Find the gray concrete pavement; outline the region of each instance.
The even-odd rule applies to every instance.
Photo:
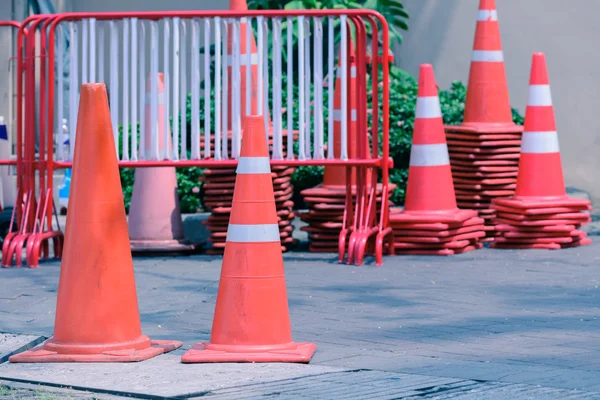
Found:
[[[134,375],[149,382],[169,370],[177,371],[178,379],[165,379],[174,390],[136,389],[137,395],[177,396],[199,394],[219,398],[257,398],[269,393],[280,393],[279,398],[465,398],[469,399],[550,398],[600,398],[600,345],[599,276],[600,244],[558,251],[483,250],[447,258],[406,256],[385,258],[385,267],[337,265],[333,256],[294,252],[284,255],[294,340],[317,342],[317,352],[309,366],[254,365],[192,366],[178,364],[178,356],[196,342],[209,340],[219,275],[221,258],[208,256],[135,258],[138,299],[144,332],[155,339],[176,339],[184,341],[183,349],[149,362],[116,366],[62,365],[20,365],[0,364],[0,378],[74,385],[76,376],[79,389],[89,388],[92,383],[106,388],[134,390]],[[59,264],[51,261],[36,269],[0,270],[0,331],[45,336],[52,335]],[[193,384],[184,386],[185,378]]]

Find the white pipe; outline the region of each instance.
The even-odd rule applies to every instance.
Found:
[[[269,101],[268,103],[269,95],[269,47],[269,36],[268,19],[265,19],[263,23],[264,28],[265,32],[265,39],[266,45],[263,52],[262,57],[264,57],[263,64],[264,71],[263,76],[264,80],[263,99],[263,112],[264,119],[265,133],[268,143],[270,125],[268,117]],[[260,93],[260,87],[259,90]]]
[[[293,141],[293,129],[294,131],[293,110],[294,105],[293,102],[293,58],[293,20],[291,17],[287,17],[287,76],[287,111],[286,109],[287,117],[287,160],[294,160]]]
[[[323,108],[323,98],[322,94],[323,84],[323,69],[322,64],[323,48],[322,44],[323,40],[322,27],[322,18],[318,17],[313,18],[314,24],[314,78],[315,98],[314,102],[315,118],[314,158],[323,160],[324,156]]]
[[[259,115],[263,115],[263,90],[262,92],[263,84],[263,63],[264,43],[264,38],[263,25],[264,17],[258,15],[257,19],[258,41],[258,67],[257,88],[258,86],[257,113]]]
[[[304,54],[305,72],[305,110],[305,132],[304,130],[305,138],[305,155],[309,160],[311,157],[311,84],[311,73],[310,56],[311,52],[310,45],[310,19],[304,21],[306,25],[305,30],[306,30]]]
[[[62,25],[58,25],[56,31],[56,37],[59,37],[57,45],[56,71],[57,75],[57,118],[55,131],[56,133],[56,145],[58,156],[58,160],[63,161],[65,160],[64,149],[64,139],[62,125],[63,127],[64,109],[64,88],[63,77],[64,45],[64,34]],[[10,81],[12,83],[12,76]]]
[[[245,19],[246,23],[246,36],[245,51],[241,59],[245,59],[244,65],[246,66],[246,105],[245,114],[248,115],[252,114],[251,107],[251,98],[252,76],[251,54],[252,54],[251,48],[252,26],[251,27],[252,17],[246,17],[242,19],[242,23]]]
[[[200,82],[199,59],[199,28],[197,19],[193,19],[192,23],[191,40],[192,38],[191,81],[191,117],[192,139],[191,147],[192,159],[196,160],[200,158],[199,151],[200,136],[199,129],[199,88]]]
[[[273,159],[279,160],[283,159],[282,138],[282,82],[282,67],[281,63],[282,53],[282,41],[281,18],[275,18],[272,20],[273,26],[273,95],[273,100],[274,138],[274,142]]]
[[[81,73],[81,84],[89,83],[88,76],[88,60],[89,62],[88,53],[88,48],[89,44],[88,39],[88,31],[89,19],[81,19],[82,31],[82,36],[81,40],[82,44]]]
[[[131,18],[131,62],[130,73],[131,91],[130,89],[131,97],[131,138],[132,142],[131,149],[132,154],[130,158],[134,161],[138,161],[138,132],[137,127],[138,121],[138,117],[137,113],[138,109],[137,98],[138,94],[137,81],[138,55],[138,30],[137,26],[138,18]]]
[[[176,16],[173,20],[173,51],[172,55],[173,61],[173,128],[172,126],[173,134],[173,147],[172,156],[173,160],[179,160],[179,154],[178,150],[179,146],[179,121],[177,117],[179,113],[179,105],[180,97],[179,99],[180,79],[180,36],[179,32],[180,28],[180,18]]]
[[[118,130],[119,122],[118,118],[119,102],[119,90],[118,57],[110,57],[110,108],[113,131],[115,146],[118,155],[119,146],[118,145],[119,134]],[[118,54],[118,31],[115,21],[110,21],[110,54]]]
[[[232,108],[231,112],[232,116],[231,120],[232,124],[231,130],[232,132],[232,158],[238,159],[241,145],[241,120],[240,116],[241,112],[241,88],[240,83],[241,79],[240,51],[241,53],[240,38],[240,21],[234,18],[232,26],[232,87],[231,91],[232,95]]]
[[[150,73],[150,105],[151,151],[151,156],[153,160],[160,160],[159,148],[158,125],[158,84],[157,80],[158,76],[158,54],[159,50],[158,37],[158,22],[153,21],[150,22],[151,30],[151,44],[150,48],[151,52]]]
[[[89,21],[90,25],[90,54],[89,69],[90,67],[89,80],[91,82],[96,82],[96,19],[92,17]]]
[[[139,50],[140,53],[139,58],[139,72],[138,76],[139,82],[139,93],[138,97],[139,101],[140,126],[139,130],[140,134],[140,141],[139,145],[140,151],[140,156],[142,160],[148,159],[149,155],[147,151],[146,136],[146,85],[146,73],[145,69],[146,65],[146,57],[145,53],[146,45],[145,34],[146,30],[143,20],[138,23],[140,27]]]
[[[69,70],[69,134],[70,160],[73,160],[76,137],[77,116],[79,87],[78,82],[78,41],[77,26],[75,22],[70,22],[70,32],[69,51],[70,55]],[[111,117],[113,111],[111,107]],[[111,97],[113,94],[111,90]]]
[[[122,39],[123,45],[123,72],[122,70],[123,82],[122,87],[120,88],[123,94],[122,119],[122,160],[129,160],[129,84],[129,39],[129,24],[127,19],[123,19]]]
[[[221,20],[219,16],[214,19],[215,35],[215,143],[214,158],[218,160],[222,159],[221,152],[221,105],[222,101],[221,84],[222,83],[221,74],[222,65],[221,50],[222,39],[221,34]]]
[[[98,23],[98,65],[97,69],[98,73],[98,82],[104,82],[104,72],[105,58],[104,60],[105,49],[104,36],[105,26],[104,22],[100,21]]]
[[[164,88],[163,93],[164,103],[163,110],[164,116],[163,120],[164,146],[164,151],[161,155],[161,158],[167,160],[171,159],[170,150],[170,122],[169,124],[170,116],[170,81],[169,77],[170,71],[169,65],[171,57],[170,50],[170,19],[168,18],[164,20],[163,31],[163,78]]]
[[[333,17],[328,17],[328,140],[327,159],[334,159],[334,86],[335,71],[334,66],[334,21]]]
[[[204,97],[204,111],[205,115],[204,126],[204,158],[210,158],[211,154],[210,144],[211,136],[211,76],[210,72],[211,60],[210,50],[211,28],[211,20],[205,17],[204,22]]]
[[[222,110],[222,153],[223,159],[228,159],[228,133],[229,129],[228,112],[229,103],[228,74],[228,61],[227,63],[228,55],[227,43],[228,33],[228,20],[224,20],[223,29],[224,30],[223,35],[224,40],[223,47],[223,58],[226,62],[223,62],[222,78],[223,84],[223,96],[224,98]]]
[[[304,31],[305,27],[304,20],[304,16],[298,16],[298,65],[299,73],[298,71],[299,97],[299,154],[298,156],[299,160],[306,160],[305,149],[305,137],[304,137],[306,128],[305,121],[305,78],[304,80],[305,72],[305,52],[304,48],[305,46]]]
[[[185,50],[180,52],[181,60],[180,65],[181,69],[180,74],[180,115],[181,137],[180,160],[187,160],[187,87],[186,89],[187,81],[187,71],[186,48],[187,50],[186,42],[187,30],[185,21],[181,20],[182,30],[180,48]]]

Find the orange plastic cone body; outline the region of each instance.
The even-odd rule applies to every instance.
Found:
[[[247,114],[247,108],[249,106],[250,115],[254,115],[258,114],[258,96],[259,90],[265,90],[262,88],[258,88],[258,60],[259,56],[254,35],[252,29],[250,35],[250,49],[247,49],[247,23],[245,17],[240,21],[239,34],[240,62],[239,88],[241,109],[239,109],[242,120]],[[228,24],[228,55],[227,59],[228,71],[228,91],[227,95],[228,117],[228,124],[229,130],[233,130],[232,119],[233,91],[236,90],[233,86],[233,73],[232,69],[233,65],[233,24]],[[248,11],[247,0],[231,0],[229,10],[234,11]],[[271,127],[269,109],[266,107],[265,112],[267,122]],[[250,86],[250,105],[247,106],[247,101],[246,94],[248,86]],[[251,67],[251,82],[247,82],[247,68]]]
[[[575,207],[579,208],[588,206],[590,201],[570,198],[566,194],[553,107],[545,57],[543,53],[534,53],[532,60],[528,101],[526,111],[519,169],[515,197],[508,199],[495,199],[494,204],[518,208],[559,207]]]
[[[42,345],[34,349],[11,357],[10,362],[101,362],[140,361],[180,347],[182,343],[168,341],[152,342],[141,331],[132,259],[129,246],[125,211],[106,92],[104,84],[84,84],[81,89],[76,142],[74,155],[72,184],[66,228],[66,236],[58,290],[54,336]]]
[[[458,210],[455,196],[449,159],[436,83],[432,66],[424,63],[420,68],[418,94],[410,161],[405,208],[402,217],[413,215],[422,221],[425,215],[434,214],[432,222],[439,222],[452,221],[458,219],[463,220],[474,216],[474,212],[468,211],[464,213]],[[447,214],[441,221],[442,214]]]
[[[170,251],[193,250],[193,246],[183,240],[184,234],[177,188],[176,171],[174,167],[136,168],[128,222],[130,242],[133,251]],[[157,79],[158,92],[159,96],[157,100],[158,106],[157,120],[158,144],[159,159],[166,157],[164,122],[165,115],[164,108],[164,79],[163,74],[159,73]],[[150,96],[151,94],[149,77],[146,88],[145,123],[144,141],[145,147],[145,159],[153,159],[156,155],[151,153],[152,132]],[[168,149],[172,149],[171,134],[167,131]]]
[[[285,282],[284,269],[269,160],[264,125],[264,118],[260,116],[249,116],[244,119],[244,133],[238,167],[231,214],[229,223],[210,343],[199,343],[182,356],[182,362],[309,362],[317,345],[310,343],[293,343],[292,339]]]
[[[348,92],[349,98],[346,106],[350,109],[350,118],[347,125],[347,146],[349,158],[356,158],[357,110],[357,99],[356,84],[357,68],[353,42],[350,45],[349,57]],[[334,114],[329,118],[334,118],[333,142],[335,158],[339,160],[341,153],[341,143],[342,127],[341,118],[348,118],[342,114],[342,108],[341,95],[342,89],[341,64],[341,51],[336,72],[334,99]],[[345,191],[346,179],[346,167],[332,166],[326,166],[324,169],[323,186],[327,186],[342,187]],[[356,173],[353,171],[351,178],[351,185],[356,185]],[[370,173],[366,176],[370,177]]]
[[[498,19],[495,0],[480,0],[467,90],[463,123],[459,126],[449,128],[455,131],[498,132],[519,132],[523,129],[513,123],[510,103]]]

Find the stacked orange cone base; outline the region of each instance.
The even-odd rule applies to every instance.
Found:
[[[183,344],[177,341],[153,341],[141,332],[132,258],[130,250],[125,210],[106,91],[104,84],[84,84],[81,88],[70,202],[66,225],[65,245],[59,280],[54,335],[42,345],[8,358],[12,362],[124,362],[141,361],[178,348]]]
[[[235,168],[215,168],[204,170],[201,179],[203,204],[205,208],[211,211],[211,215],[203,222],[210,233],[209,237],[210,247],[207,251],[208,254],[220,255],[224,252],[227,228],[231,212],[236,175]],[[280,166],[270,168],[276,204],[282,251],[287,251],[297,246],[298,242],[293,237],[294,227],[292,223],[295,218],[293,196],[293,186],[290,181],[296,168]],[[286,149],[286,132],[283,131],[283,145]],[[272,138],[268,143],[272,145]],[[211,157],[215,154],[211,150]]]
[[[338,252],[339,237],[343,227],[343,221],[347,189],[345,185],[332,185],[322,184],[316,187],[304,190],[301,193],[303,200],[308,207],[308,212],[298,214],[301,219],[309,225],[299,229],[308,233],[310,243],[309,251],[318,253],[325,252]],[[381,184],[376,187],[377,193],[376,201],[377,212],[380,212],[382,199],[381,197],[382,189]],[[388,192],[390,196],[396,186],[390,183]],[[356,186],[352,185],[353,193],[356,191]],[[348,212],[354,212],[351,208]]]
[[[467,93],[463,124],[456,126],[446,126],[446,135],[458,208],[478,210],[479,216],[485,220],[486,241],[491,241],[499,233],[495,232],[493,221],[496,211],[490,207],[492,199],[510,197],[515,191],[523,127],[513,124],[509,98],[495,0],[480,0]]]
[[[566,195],[555,121],[545,57],[542,53],[533,54],[529,92],[518,177],[515,196],[505,199],[494,199],[492,208],[498,213],[494,220],[499,236],[491,246],[495,248],[527,248],[558,249],[568,247],[574,247],[591,243],[585,232],[579,231],[580,227],[591,220],[588,212],[592,207],[588,200],[570,198]]]
[[[235,183],[231,214],[228,228],[210,343],[198,343],[182,356],[182,363],[200,362],[309,362],[316,348],[313,343],[294,343],[292,339],[278,222],[267,146],[264,131],[264,119],[260,116],[249,116],[244,119],[244,134]]]
[[[420,69],[418,96],[409,171],[405,210],[391,209],[389,222],[394,234],[394,248],[396,254],[435,255],[452,255],[477,249],[481,247],[480,239],[485,236],[483,219],[477,217],[477,212],[472,210],[459,210],[456,203],[438,96],[432,65],[422,65]]]

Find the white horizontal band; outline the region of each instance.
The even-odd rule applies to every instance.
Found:
[[[410,159],[410,166],[436,166],[449,165],[449,158],[447,145],[444,143],[440,144],[412,145]]]
[[[271,173],[269,157],[240,157],[238,161],[238,165],[236,171],[237,174],[269,174]]]
[[[244,54],[240,54],[239,61],[240,59],[240,66],[248,66],[248,55],[249,54],[245,53]],[[250,56],[250,65],[258,65],[258,54],[256,53],[251,53]],[[227,59],[227,66],[229,67],[233,66],[233,56],[228,54]]]
[[[495,51],[473,50],[472,55],[472,61],[481,62],[504,62],[503,54],[502,50]]]
[[[478,13],[477,21],[497,21],[498,19],[496,10],[479,10]]]
[[[149,105],[151,104],[151,100],[152,98],[151,93],[146,92],[145,95],[145,105]],[[163,105],[164,103],[164,92],[158,94],[158,99],[157,104],[159,105]]]
[[[539,154],[542,153],[555,153],[559,152],[559,145],[557,131],[548,131],[546,132],[524,132],[523,134],[521,148],[521,153]]]
[[[333,110],[333,120],[336,121],[342,121],[342,111],[338,109],[334,109],[336,110]],[[357,110],[353,109],[351,111],[351,121],[357,121]]]
[[[350,77],[352,78],[356,78],[357,74],[357,71],[356,66],[351,66],[350,69]],[[342,76],[342,71],[341,67],[337,67],[336,72],[336,78],[341,78]]]
[[[229,224],[228,226],[226,242],[232,242],[249,243],[280,242],[280,233],[278,224],[254,224]]]
[[[529,88],[528,99],[527,106],[552,106],[551,90],[549,85],[530,85]]]
[[[439,100],[438,96],[430,96],[426,97],[417,97],[416,111],[415,118],[439,118],[442,116],[440,106]]]

